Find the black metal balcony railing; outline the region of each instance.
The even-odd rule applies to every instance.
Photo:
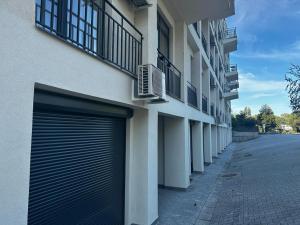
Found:
[[[236,28],[229,28],[231,29],[227,29],[225,32],[225,37],[226,39],[235,38],[237,37]]]
[[[230,71],[233,72],[237,72],[237,65],[236,64],[234,65],[230,65]]]
[[[237,66],[237,64],[232,64],[226,68],[226,72],[237,72],[238,71]]]
[[[214,78],[212,77],[214,76],[210,76],[210,87],[212,88],[216,88],[216,83]]]
[[[182,77],[181,73],[168,59],[168,58],[158,51],[157,66],[161,71],[165,73],[166,79],[166,91],[168,95],[177,99],[181,100],[181,81]]]
[[[210,38],[210,46],[212,47],[216,46],[216,43],[213,35],[211,33]]]
[[[198,27],[198,23],[196,22],[192,24],[194,25],[193,26],[199,38],[200,38],[199,30]]]
[[[206,96],[204,95],[202,95],[202,111],[207,114],[208,112],[208,100]]]
[[[202,36],[201,34],[202,38],[201,37],[202,42],[202,45],[207,56],[208,56],[208,50],[207,41],[204,34],[202,32]]]
[[[212,55],[211,53],[210,59],[210,63],[212,68],[214,68],[214,60]]]
[[[123,16],[111,3],[106,0],[102,0],[100,5],[96,1],[90,0],[67,0],[63,1],[57,0],[36,0],[36,9],[35,22],[38,27],[52,34],[86,52],[134,76],[137,76],[137,69],[138,65],[142,64],[142,33],[136,29],[132,23]]]
[[[215,116],[215,113],[214,108],[215,110],[214,104],[211,104],[210,113],[211,116]]]
[[[197,90],[196,87],[195,87],[189,82],[187,82],[187,89],[188,99],[188,103],[189,105],[194,107],[197,108],[198,108],[197,94]]]
[[[220,41],[223,37],[222,38],[222,33],[220,29],[218,32],[218,40]]]

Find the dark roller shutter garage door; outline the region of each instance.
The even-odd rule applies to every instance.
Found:
[[[92,102],[41,92],[36,92],[35,99],[33,117],[31,162],[28,219],[28,225],[120,225],[124,224],[125,142],[125,123],[128,110],[120,108],[116,108],[106,105],[100,105]]]

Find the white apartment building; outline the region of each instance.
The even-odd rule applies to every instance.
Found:
[[[0,224],[7,225],[129,225],[134,224],[151,225],[158,219],[158,191],[159,187],[185,189],[190,186],[190,175],[194,172],[204,172],[204,164],[210,164],[231,142],[231,100],[238,98],[238,77],[237,66],[231,65],[229,53],[237,49],[237,38],[235,29],[228,29],[225,18],[235,14],[234,0],[78,0],[0,0],[0,7],[0,90],[1,94],[0,131]],[[152,88],[161,92],[150,93]]]

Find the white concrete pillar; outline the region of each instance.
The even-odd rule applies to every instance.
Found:
[[[204,155],[205,163],[212,163],[212,145],[211,141],[212,143],[211,136],[211,124],[205,124],[204,127]]]
[[[201,56],[200,51],[199,51],[194,54],[193,58],[191,71],[192,75],[192,82],[195,86],[197,89],[197,102],[199,107],[201,106],[202,94],[202,60]]]
[[[165,184],[165,172],[164,168],[165,164],[164,159],[165,161],[164,139],[165,138],[164,133],[165,133],[164,126],[164,118],[161,116],[159,116],[158,119],[158,184],[164,186]]]
[[[180,98],[186,101],[187,99],[187,90],[186,86],[187,78],[184,74],[188,74],[191,68],[191,65],[187,65],[186,63],[187,61],[187,57],[190,57],[188,53],[187,29],[188,29],[187,25],[182,21],[176,21],[175,26],[175,31],[174,36],[175,34],[174,43],[174,56],[173,54],[174,60],[173,58],[174,63],[179,70],[182,74],[181,91],[182,97]]]
[[[228,128],[227,127],[226,132],[227,136],[226,134],[227,140],[227,146],[229,146],[230,142],[229,137],[230,139],[230,129]]]
[[[217,127],[213,125],[211,127],[211,132],[212,136],[211,140],[212,144],[212,155],[213,157],[217,157],[218,156],[217,143]]]
[[[193,149],[193,168],[195,172],[204,172],[204,164],[203,145],[203,133],[202,135],[203,129],[203,124],[202,122],[198,122],[194,124],[192,129],[193,135],[193,143],[192,141]]]
[[[135,110],[134,116],[129,123],[126,134],[130,136],[127,145],[128,153],[127,151],[126,180],[126,205],[125,220],[128,225],[133,223],[151,225],[158,217],[158,204],[157,163],[157,141],[158,119],[158,113],[154,111],[142,110]]]
[[[222,143],[223,147],[222,145],[222,150],[224,151],[226,146],[225,139],[225,129],[223,126],[222,131]]]
[[[27,74],[15,73],[14,69],[18,66],[12,66],[2,67],[0,74],[0,81],[1,85],[0,92],[0,100],[1,104],[0,117],[0,122],[1,126],[0,133],[0,197],[0,224],[11,225],[26,225],[27,223],[28,202],[29,188],[30,166],[31,148],[32,126],[33,101],[34,93],[34,84],[22,79]],[[0,3],[0,8],[6,6]]]
[[[224,149],[226,149],[227,145],[227,140],[226,135],[227,131],[226,128],[223,128],[223,132],[224,142]]]
[[[221,130],[220,132],[221,129],[218,125],[217,127],[217,149],[218,153],[219,153],[223,152],[221,150]]]
[[[165,161],[165,175],[164,179],[166,187],[187,188],[189,185],[190,161],[189,134],[188,136],[189,128],[189,121],[185,118],[176,118],[164,117],[164,127],[165,135],[164,133],[165,141],[164,139]]]
[[[220,127],[220,132],[221,146],[221,152],[223,152],[224,148],[224,136],[223,127]]]
[[[143,35],[143,55],[142,60],[143,58],[143,64],[150,64],[157,65],[157,51],[158,45],[157,18],[157,0],[151,0],[151,7],[145,8],[146,9],[137,10],[135,16],[135,25]]]

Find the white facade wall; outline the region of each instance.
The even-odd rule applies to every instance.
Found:
[[[1,105],[0,116],[0,219],[4,225],[26,225],[27,221],[29,186],[32,122],[34,90],[38,88],[63,93],[94,100],[132,108],[134,112],[133,118],[127,120],[125,210],[125,224],[132,224],[151,225],[158,217],[158,183],[168,187],[187,188],[190,184],[189,180],[191,157],[193,159],[194,171],[204,172],[204,153],[212,161],[212,156],[217,156],[231,141],[231,129],[228,123],[216,124],[213,116],[201,112],[201,97],[204,92],[209,99],[214,98],[210,91],[209,78],[211,73],[217,81],[215,73],[209,65],[209,60],[204,51],[201,42],[194,30],[183,21],[177,21],[173,12],[167,8],[162,0],[153,0],[150,8],[136,11],[126,2],[122,0],[111,1],[143,34],[143,62],[156,65],[157,59],[157,10],[162,13],[170,26],[171,34],[170,46],[171,52],[170,60],[183,74],[181,85],[182,102],[167,95],[167,104],[148,105],[144,101],[132,101],[132,88],[133,78],[121,71],[67,44],[35,27],[35,9],[33,0],[1,0],[0,5],[0,25],[1,29],[0,42],[0,101]],[[188,106],[186,82],[192,82],[197,89],[199,109]],[[207,40],[209,40],[209,22],[199,24],[203,33],[207,34]],[[217,96],[213,101],[226,114],[225,106]],[[190,143],[189,120],[196,122],[192,129],[194,142]],[[203,140],[203,123],[209,124]],[[203,77],[203,60],[208,66]],[[193,158],[190,153],[191,144],[193,148]],[[159,115],[163,117],[164,122],[160,123]],[[222,87],[218,82],[217,87]]]

